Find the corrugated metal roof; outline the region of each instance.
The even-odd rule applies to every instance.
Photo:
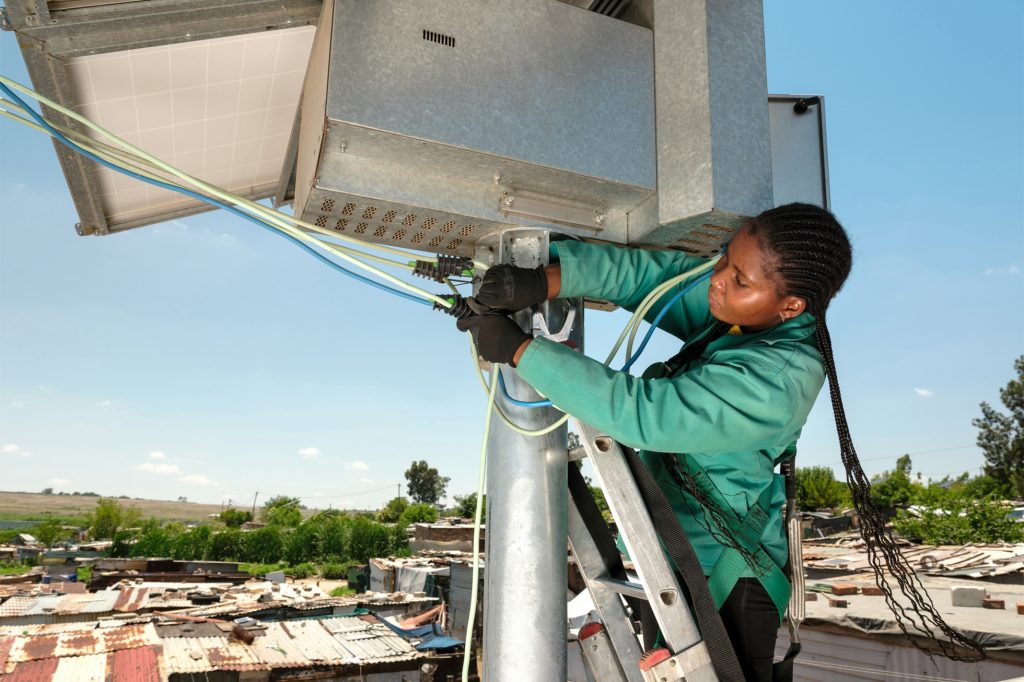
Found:
[[[0,636],[0,675],[2,675],[6,669],[6,665],[9,653],[16,640],[15,637],[4,637]]]
[[[58,666],[59,659],[52,658],[43,660],[22,662],[15,665],[11,671],[3,678],[3,682],[51,682],[54,674]]]
[[[107,653],[58,658],[58,664],[52,678],[52,682],[105,682],[107,663]]]
[[[161,641],[154,626],[150,624],[135,624],[115,628],[74,630],[56,633],[34,634],[17,637],[8,654],[8,660],[18,662],[50,658],[58,658],[98,654],[150,645],[159,645]]]
[[[344,618],[267,623],[266,634],[248,645],[226,637],[173,638],[164,640],[164,659],[168,673],[195,673],[216,670],[254,670],[280,668],[301,668],[316,665],[353,665],[414,660],[422,656],[414,647],[381,623]]]
[[[106,671],[107,675],[107,682],[158,682],[165,678],[161,663],[162,646],[148,646],[117,651],[108,655]]]
[[[146,588],[125,587],[117,591],[118,596],[113,606],[113,610],[117,611],[126,612],[137,611],[147,602],[150,590]]]
[[[28,608],[35,604],[39,598],[35,596],[16,596],[8,599],[0,605],[0,618],[19,616]]]
[[[58,605],[65,597],[65,595],[55,595],[50,594],[37,596],[34,602],[25,606],[21,613],[12,615],[39,615],[50,614],[56,611]]]

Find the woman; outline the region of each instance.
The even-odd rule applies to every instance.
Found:
[[[690,291],[665,317],[660,327],[687,342],[682,353],[638,378],[611,369],[558,343],[525,334],[503,311],[517,311],[549,298],[586,296],[608,300],[632,311],[659,283],[694,268],[702,262],[679,252],[638,250],[565,241],[552,245],[558,263],[533,270],[500,265],[487,271],[475,300],[493,311],[458,321],[459,330],[472,330],[478,351],[485,360],[517,366],[521,376],[561,409],[637,449],[669,500],[709,577],[725,554],[738,550],[748,565],[729,592],[715,597],[747,680],[770,680],[776,633],[789,596],[758,567],[759,557],[773,569],[784,566],[788,550],[780,513],[785,501],[782,480],[773,470],[790,454],[827,375],[844,464],[877,580],[905,633],[904,617],[918,634],[931,637],[931,627],[940,628],[952,641],[980,652],[980,646],[954,631],[942,620],[898,551],[869,495],[869,483],[857,460],[845,419],[825,315],[829,303],[845,282],[852,264],[852,250],[846,232],[831,213],[813,205],[791,204],[766,211],[747,223],[732,239],[708,281]],[[742,548],[728,519],[744,519],[756,504],[770,509],[756,554]],[[897,607],[887,581],[895,579],[905,597]],[[938,642],[945,656],[960,657],[948,642]]]

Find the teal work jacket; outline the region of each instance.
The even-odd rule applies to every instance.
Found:
[[[770,520],[762,534],[762,546],[780,567],[786,563],[787,547],[782,518],[785,498],[783,477],[774,471],[781,455],[797,439],[825,379],[822,360],[815,343],[815,318],[806,312],[771,329],[751,334],[728,334],[711,343],[701,355],[671,378],[643,379],[610,368],[559,343],[540,337],[528,346],[517,365],[521,376],[562,410],[638,450],[668,498],[708,576],[724,549],[706,527],[711,523],[694,499],[676,484],[656,453],[674,453],[703,468],[741,519],[768,486],[773,486]],[[632,312],[654,287],[705,262],[676,251],[650,251],[565,241],[552,245],[552,254],[561,263],[561,297],[590,297],[611,301]],[[676,303],[658,326],[683,340],[694,337],[714,322],[707,301],[709,282],[705,280]],[[647,316],[652,319],[662,308],[656,304]],[[666,302],[684,282],[660,299]]]

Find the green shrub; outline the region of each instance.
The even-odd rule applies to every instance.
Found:
[[[309,562],[297,564],[285,569],[285,573],[295,579],[303,579],[317,574],[317,566]]]
[[[331,590],[330,595],[332,597],[342,597],[354,595],[356,594],[356,590],[348,587],[343,587],[339,586]]]
[[[358,562],[349,562],[345,563],[326,563],[321,566],[320,574],[323,578],[331,580],[338,580],[347,579],[348,571],[350,567],[358,564]]]
[[[409,525],[415,523],[432,523],[438,520],[438,513],[436,507],[432,504],[422,503],[410,504],[401,514],[399,521],[399,525]]]
[[[1024,542],[1024,524],[1018,523],[1007,517],[1010,507],[1001,502],[989,499],[978,500],[962,497],[952,497],[946,500],[942,508],[926,507],[919,510],[916,515],[903,511],[893,523],[893,527],[903,536],[916,539],[928,544],[961,545],[971,543]]]

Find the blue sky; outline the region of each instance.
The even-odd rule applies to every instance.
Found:
[[[473,491],[486,401],[470,363],[465,339],[445,316],[365,288],[329,270],[286,242],[220,212],[100,238],[76,237],[76,216],[51,144],[43,137],[1,120],[0,201],[0,490],[92,491],[103,494],[250,504],[255,493],[299,495],[310,506],[376,507],[394,495],[411,460],[424,458],[451,478],[450,495]],[[869,473],[891,468],[899,454],[912,453],[913,469],[931,477],[978,471],[983,461],[971,423],[982,400],[998,404],[998,390],[1012,377],[1012,360],[1024,350],[1024,4],[1019,2],[765,2],[769,91],[826,95],[832,208],[850,232],[856,249],[854,272],[829,314],[842,390],[857,449]],[[840,467],[831,410],[824,395],[815,407],[800,443],[799,464]],[[622,314],[587,313],[589,354],[602,356],[626,320]],[[28,83],[13,34],[1,33],[0,73]],[[678,350],[664,337],[649,347],[651,362]]]

